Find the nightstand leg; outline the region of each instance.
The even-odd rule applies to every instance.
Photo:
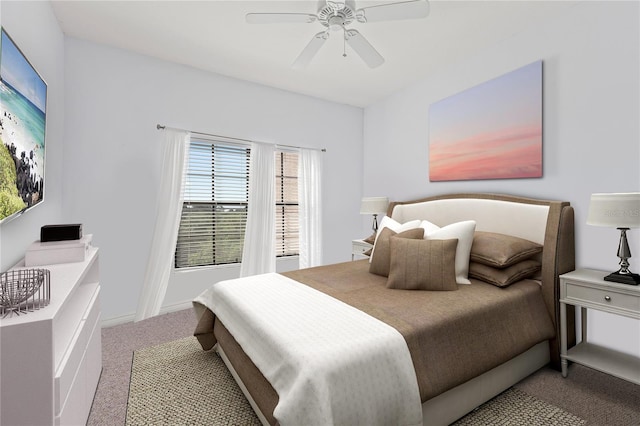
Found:
[[[581,307],[581,332],[582,342],[587,342],[587,309],[583,307]]]
[[[562,376],[566,378],[568,373],[568,363],[566,359],[567,349],[566,322],[566,306],[564,303],[560,303],[560,352],[561,362]]]

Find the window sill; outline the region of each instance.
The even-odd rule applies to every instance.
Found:
[[[176,274],[192,272],[211,270],[236,269],[240,270],[240,263],[232,263],[228,264],[214,265],[198,266],[192,267],[178,268],[172,267],[172,273],[176,273]],[[294,261],[299,261],[299,255],[292,256],[284,256],[276,258],[276,264],[281,262]]]

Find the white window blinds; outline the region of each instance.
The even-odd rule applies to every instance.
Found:
[[[276,180],[276,214],[275,218],[276,234],[276,257],[296,255],[299,253],[299,245],[298,240],[299,228],[298,205],[298,152],[276,152],[276,162],[275,166]]]
[[[175,256],[175,268],[182,268],[235,263],[241,262],[247,215],[250,148],[244,146],[192,139],[190,148],[188,168],[185,173],[184,200]],[[276,243],[276,257],[299,255],[298,235],[299,231],[298,208],[298,153],[290,151],[276,151],[275,158],[276,190]]]
[[[191,140],[188,169],[185,175],[185,200],[183,207],[175,258],[176,268],[237,263],[241,261],[247,213],[250,148],[207,141]]]

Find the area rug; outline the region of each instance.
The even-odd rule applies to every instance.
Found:
[[[132,368],[126,419],[126,426],[150,425],[260,425],[259,420],[219,356],[214,351],[206,352],[202,350],[194,336],[135,351]],[[563,410],[515,388],[511,388],[484,404],[454,424],[460,426],[515,425],[585,425],[585,421]]]

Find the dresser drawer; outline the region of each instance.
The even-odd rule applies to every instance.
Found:
[[[100,316],[99,313],[89,337],[87,347],[70,388],[65,402],[55,420],[55,426],[82,425],[86,424],[88,418],[99,379],[101,371],[101,329],[99,320]]]
[[[579,303],[586,302],[606,308],[620,309],[632,311],[636,311],[640,310],[640,297],[634,295],[621,293],[615,291],[603,290],[576,284],[571,282],[566,282],[566,298],[575,301]]]
[[[81,320],[67,352],[63,358],[58,369],[55,373],[54,384],[55,415],[59,415],[72,394],[71,390],[77,380],[76,376],[79,372],[81,363],[95,327],[100,317],[100,311],[99,298],[100,286],[88,287],[86,289],[93,288],[93,294],[83,314]]]

